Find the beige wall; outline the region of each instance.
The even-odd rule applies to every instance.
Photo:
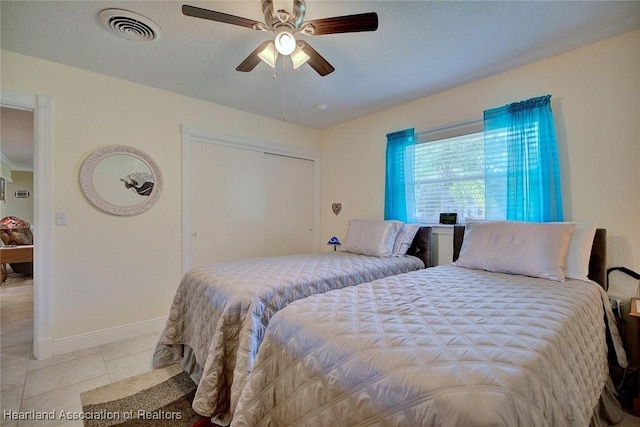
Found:
[[[515,101],[552,93],[552,105],[556,122],[563,177],[565,216],[567,220],[591,220],[608,229],[609,261],[610,266],[621,265],[640,271],[640,106],[640,31],[636,31],[431,96],[323,131],[322,162],[321,230],[323,238],[344,237],[349,218],[382,219],[384,210],[384,174],[386,133],[415,126],[418,131],[481,118],[484,110]],[[342,202],[342,212],[337,217],[330,211],[333,202]],[[627,291],[635,294],[636,281]]]
[[[343,238],[349,218],[383,218],[385,133],[410,127],[421,130],[482,117],[482,110],[543,94],[552,93],[564,176],[566,219],[595,221],[609,230],[609,265],[623,265],[640,271],[640,167],[639,109],[636,104],[640,96],[640,30],[441,93],[320,132],[163,91],[10,52],[2,51],[2,88],[17,92],[50,95],[54,103],[53,211],[66,212],[68,225],[53,227],[53,340],[166,316],[181,275],[181,123],[249,138],[321,150],[321,244],[334,235]],[[78,172],[84,158],[97,148],[109,144],[131,145],[146,152],[160,165],[166,183],[162,195],[153,209],[135,217],[116,217],[99,212],[86,201],[79,189]],[[333,202],[342,202],[342,212],[336,217],[330,209]]]
[[[33,187],[33,172],[27,171],[19,171],[15,170],[11,172],[12,182],[6,181],[6,201],[1,203],[3,204],[2,217],[7,216],[15,216],[33,225],[33,210],[34,206],[33,202],[34,198]],[[30,193],[28,198],[15,198],[15,190],[26,190]]]
[[[4,157],[0,156],[0,177],[3,178],[5,186],[5,194],[8,194],[6,189],[8,184],[12,181],[12,165],[5,161]],[[8,215],[7,213],[7,209],[6,196],[4,200],[0,200],[0,218],[3,218]],[[1,147],[1,140],[0,142],[0,149]]]
[[[2,50],[2,90],[51,96],[54,104],[53,210],[67,213],[67,225],[53,227],[53,340],[167,316],[170,303],[181,277],[181,123],[236,136],[311,149],[319,149],[319,132],[314,130],[255,115],[140,85]],[[79,185],[79,169],[84,159],[96,149],[109,144],[121,144],[135,147],[145,152],[158,163],[164,178],[164,189],[156,205],[142,214],[131,217],[112,216],[97,210],[83,197]]]

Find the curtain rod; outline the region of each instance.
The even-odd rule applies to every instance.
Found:
[[[425,135],[432,133],[437,132],[453,129],[466,126],[474,125],[483,122],[483,118],[473,119],[474,120],[463,121],[443,126],[426,130],[421,131],[416,133],[416,136],[420,136]]]

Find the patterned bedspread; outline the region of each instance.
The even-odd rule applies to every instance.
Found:
[[[312,295],[361,283],[392,275],[424,268],[424,263],[415,257],[389,258],[377,258],[343,252],[326,253],[257,258],[249,260],[219,263],[193,269],[185,274],[176,292],[165,329],[155,350],[153,366],[159,369],[182,359],[184,344],[193,349],[197,363],[203,370],[192,408],[201,415],[213,416],[218,424],[228,424],[271,317],[290,302]]]
[[[605,311],[610,322],[613,317],[606,294],[598,284],[570,280],[565,283],[468,269],[449,265],[422,270],[313,296],[291,304],[273,317],[234,415],[232,426],[548,426],[587,426],[608,376]],[[621,363],[627,363],[617,330],[614,337]]]

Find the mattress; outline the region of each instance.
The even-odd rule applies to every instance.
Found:
[[[606,294],[596,283],[571,280],[561,283],[535,278],[482,271],[447,265],[391,277],[310,297],[293,303],[273,317],[234,415],[232,426],[568,426],[588,426],[608,377],[608,368],[605,320],[610,323],[614,319]],[[627,366],[619,335],[614,334],[620,365]]]
[[[221,424],[228,424],[269,322],[274,314],[291,302],[308,296],[365,282],[392,275],[424,268],[424,263],[414,256],[383,258],[371,257],[344,252],[325,253],[259,258],[214,264],[193,269],[185,274],[176,292],[165,328],[154,353],[153,365],[156,369],[182,360],[185,345],[192,349],[198,366],[203,369],[192,407],[195,411],[204,416],[213,416],[215,421]]]

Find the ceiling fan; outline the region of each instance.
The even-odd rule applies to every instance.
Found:
[[[293,13],[282,10],[274,11],[272,0],[262,0],[262,8],[265,19],[264,23],[241,17],[188,5],[182,5],[182,11],[184,15],[245,27],[260,31],[272,31],[275,35],[274,39],[265,41],[256,48],[236,69],[237,71],[248,72],[254,69],[261,60],[274,67],[278,55],[290,56],[294,68],[298,68],[301,64],[308,63],[319,75],[324,76],[329,74],[336,69],[304,40],[296,39],[296,35],[311,36],[354,32],[375,31],[378,26],[378,18],[375,12],[342,16],[304,21],[306,5],[304,0],[293,0]]]

